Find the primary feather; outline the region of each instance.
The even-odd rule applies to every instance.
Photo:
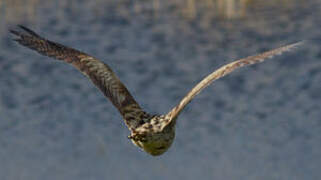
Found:
[[[256,55],[247,57],[230,63],[221,67],[210,74],[206,77],[200,82],[190,91],[187,94],[180,102],[180,103],[171,110],[167,115],[171,121],[172,120],[175,119],[184,108],[193,98],[214,81],[228,74],[241,67],[258,63],[263,62],[263,61],[276,55],[280,55],[284,52],[292,50],[292,49],[297,47],[303,43],[303,41],[288,45],[275,49]]]
[[[126,125],[130,128],[135,128],[142,124],[142,119],[147,118],[148,114],[143,111],[138,104],[131,95],[127,89],[115,74],[109,66],[105,64],[101,61],[87,54],[77,50],[65,46],[55,42],[50,41],[40,36],[31,30],[26,27],[20,25],[19,27],[24,31],[9,30],[18,37],[15,41],[24,46],[36,51],[41,54],[50,57],[66,62],[72,65],[80,71],[85,75],[103,92],[106,97],[108,97],[124,118]]]

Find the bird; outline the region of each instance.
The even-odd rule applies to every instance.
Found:
[[[30,29],[22,25],[18,25],[17,28],[9,30],[15,38],[13,40],[24,46],[33,50],[41,54],[70,64],[90,79],[95,86],[102,91],[105,97],[107,97],[118,110],[130,132],[129,138],[133,143],[144,151],[153,156],[157,156],[162,154],[167,151],[174,141],[175,135],[175,128],[178,117],[186,105],[190,103],[193,98],[214,81],[228,74],[241,67],[263,62],[265,60],[281,54],[284,52],[289,51],[301,45],[304,41],[301,41],[283,46],[278,48],[237,60],[229,63],[219,68],[208,75],[203,79],[186,94],[177,105],[172,108],[167,114],[151,114],[144,111],[136,101],[122,82],[108,65],[94,57],[83,52],[44,38],[39,35]]]

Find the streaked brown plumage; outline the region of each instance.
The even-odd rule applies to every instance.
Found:
[[[176,120],[179,114],[190,101],[203,89],[209,85],[214,81],[228,74],[238,68],[249,65],[261,62],[266,59],[290,50],[302,43],[302,42],[292,44],[259,54],[238,60],[221,67],[206,77],[199,83],[182,99],[180,103],[176,106],[166,115],[151,115],[142,110],[140,106],[131,95],[127,89],[118,78],[108,65],[93,57],[77,50],[65,46],[48,40],[39,36],[38,34],[23,26],[19,26],[23,31],[10,30],[10,32],[18,37],[15,41],[22,45],[34,50],[43,55],[62,60],[71,64],[89,78],[104,94],[113,104],[118,110],[124,119],[127,126],[131,132],[130,138],[134,144],[141,148],[151,155],[162,155],[171,145],[175,136],[175,128]]]

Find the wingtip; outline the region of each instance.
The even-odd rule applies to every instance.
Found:
[[[282,50],[283,48],[283,51],[290,51],[299,47],[300,46],[301,46],[307,41],[303,40],[302,41],[294,42],[296,43],[289,44],[286,46],[281,47]]]
[[[17,36],[20,36],[20,33],[18,31],[11,29],[9,29],[9,31],[12,35],[13,34]]]
[[[19,24],[18,23],[17,27],[27,32],[32,31],[30,29],[23,25]]]
[[[299,41],[295,43],[292,44],[292,47],[297,47],[302,45],[306,43],[306,40],[302,40],[300,41]]]
[[[20,24],[19,24],[16,26],[23,29],[26,28],[24,25]]]
[[[24,31],[13,30],[15,29],[9,29],[9,31],[12,35],[13,34],[17,36],[21,36],[20,37],[24,35],[27,35],[36,37],[40,38],[40,36],[36,33],[30,29],[24,26],[19,24],[19,25],[16,26]]]
[[[30,29],[25,26],[20,24],[21,25],[17,25],[17,26],[29,34],[34,36],[39,37],[39,35]]]

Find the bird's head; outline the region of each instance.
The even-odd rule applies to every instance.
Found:
[[[141,148],[146,152],[154,156],[157,156],[162,154],[168,150],[168,149],[171,145],[174,139],[175,135],[175,124],[170,123],[170,124],[164,127],[162,125],[164,118],[163,116],[154,116],[150,121],[145,123],[137,128],[133,130],[131,130],[131,134],[129,137],[135,145]]]

